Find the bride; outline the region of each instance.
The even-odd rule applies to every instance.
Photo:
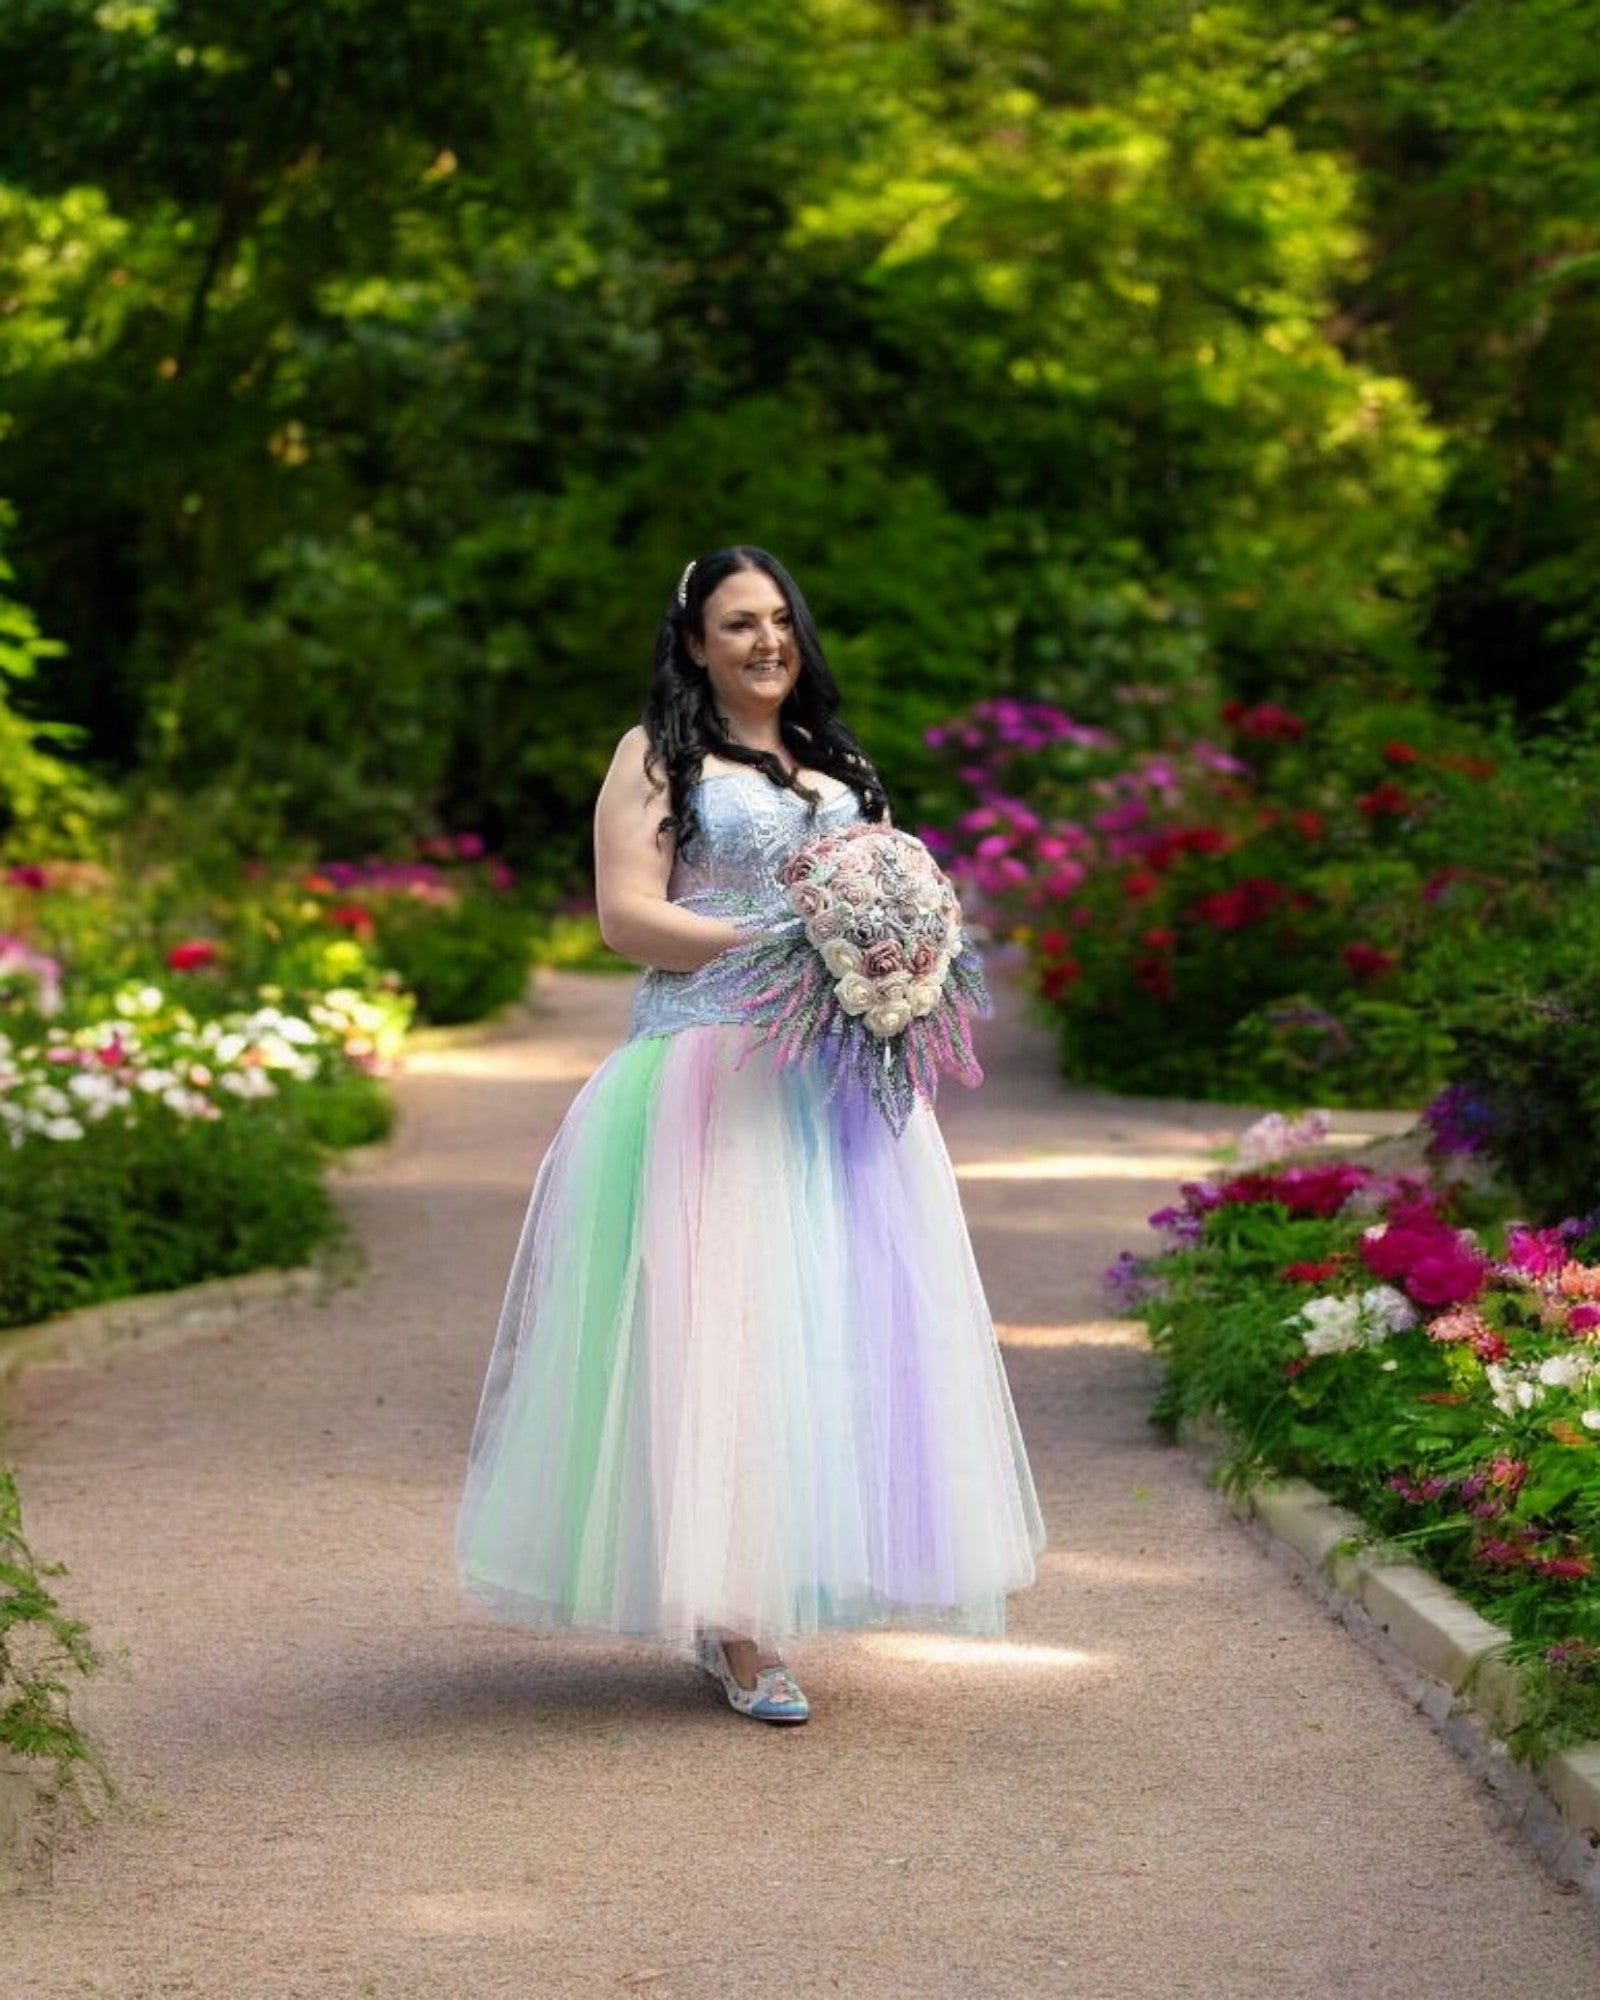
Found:
[[[622,737],[596,805],[595,856],[600,929],[613,950],[645,967],[627,1038],[583,1087],[539,1167],[492,1348],[456,1526],[461,1587],[500,1617],[538,1629],[581,1628],[673,1640],[711,1673],[737,1713],[770,1723],[806,1721],[810,1708],[781,1649],[822,1628],[888,1626],[1000,1633],[1007,1593],[1032,1583],[1044,1528],[950,1163],[931,1109],[920,1102],[900,1137],[857,1099],[829,1095],[816,1061],[774,1071],[702,970],[757,929],[789,916],[776,872],[812,834],[889,816],[882,781],[839,715],[839,697],[803,597],[780,563],[760,548],[731,546],[690,562],[662,621],[643,723]]]

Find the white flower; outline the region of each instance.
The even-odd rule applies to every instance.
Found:
[[[277,1095],[276,1087],[264,1069],[246,1069],[227,1072],[219,1078],[218,1087],[241,1099],[256,1099]]]
[[[45,1137],[57,1141],[72,1141],[82,1139],[84,1135],[84,1127],[77,1119],[69,1117],[57,1117],[48,1119],[37,1128]]]
[[[864,1015],[876,1002],[877,994],[872,982],[857,973],[849,973],[838,980],[834,990],[840,1006],[849,1016]]]
[[[1514,1394],[1515,1404],[1524,1409],[1532,1407],[1534,1403],[1542,1398],[1542,1389],[1533,1382],[1523,1379],[1515,1383]]]
[[[1418,1324],[1418,1314],[1406,1295],[1394,1286],[1380,1284],[1364,1291],[1360,1296],[1359,1304],[1369,1340],[1375,1342],[1393,1334],[1409,1330]]]
[[[1546,1386],[1576,1389],[1584,1385],[1595,1371],[1592,1358],[1581,1351],[1570,1350],[1566,1353],[1547,1357],[1538,1364],[1537,1372],[1539,1381]]]
[[[1252,1167],[1276,1162],[1295,1152],[1319,1145],[1327,1138],[1331,1125],[1331,1116],[1326,1110],[1310,1110],[1292,1120],[1277,1112],[1270,1112],[1246,1129],[1239,1139],[1239,1161],[1242,1166]]]
[[[1592,1430],[1600,1431],[1600,1408],[1593,1408],[1582,1412],[1579,1421],[1583,1426]]]
[[[821,956],[829,974],[837,980],[848,974],[860,973],[863,961],[861,951],[853,944],[843,938],[835,938],[823,946]]]
[[[1285,1323],[1301,1332],[1303,1343],[1308,1354],[1319,1355],[1352,1349],[1364,1343],[1360,1320],[1360,1304],[1357,1299],[1325,1296],[1308,1302]]]
[[[880,1039],[887,1039],[903,1031],[912,1017],[910,1008],[903,1000],[879,1000],[868,1009],[864,1018],[869,1031]]]
[[[935,980],[912,980],[907,991],[907,1001],[913,1016],[921,1018],[932,1012],[939,1003],[941,995],[941,987]]]

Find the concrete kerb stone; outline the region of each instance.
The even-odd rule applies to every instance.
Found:
[[[322,1261],[306,1266],[253,1272],[168,1292],[140,1295],[83,1308],[34,1325],[0,1332],[0,1385],[36,1363],[87,1364],[119,1347],[137,1343],[153,1349],[229,1323],[262,1300],[300,1296],[322,1299],[339,1286],[352,1281],[359,1268],[359,1255],[349,1243],[341,1243]]]
[[[1379,1545],[1353,1549],[1348,1545],[1366,1533],[1360,1520],[1307,1480],[1260,1481],[1226,1495],[1231,1511],[1252,1524],[1270,1546],[1286,1551],[1315,1595],[1398,1676],[1409,1695],[1498,1798],[1557,1876],[1578,1886],[1600,1908],[1600,1742],[1555,1752],[1535,1769],[1512,1761],[1503,1739],[1520,1712],[1520,1675],[1504,1651],[1511,1637],[1429,1572]],[[1179,1442],[1215,1467],[1217,1438],[1214,1427],[1179,1426]]]

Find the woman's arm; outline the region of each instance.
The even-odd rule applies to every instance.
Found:
[[[695,971],[744,938],[734,925],[684,909],[666,899],[673,858],[672,836],[658,835],[658,824],[668,809],[665,787],[651,784],[644,763],[648,740],[643,727],[634,727],[620,742],[597,801],[594,829],[597,906],[601,935],[609,948],[635,963],[667,971]]]

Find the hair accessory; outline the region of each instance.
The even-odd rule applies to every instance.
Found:
[[[684,569],[676,590],[676,600],[679,608],[686,608],[688,584],[696,565],[695,560],[691,560]]]

